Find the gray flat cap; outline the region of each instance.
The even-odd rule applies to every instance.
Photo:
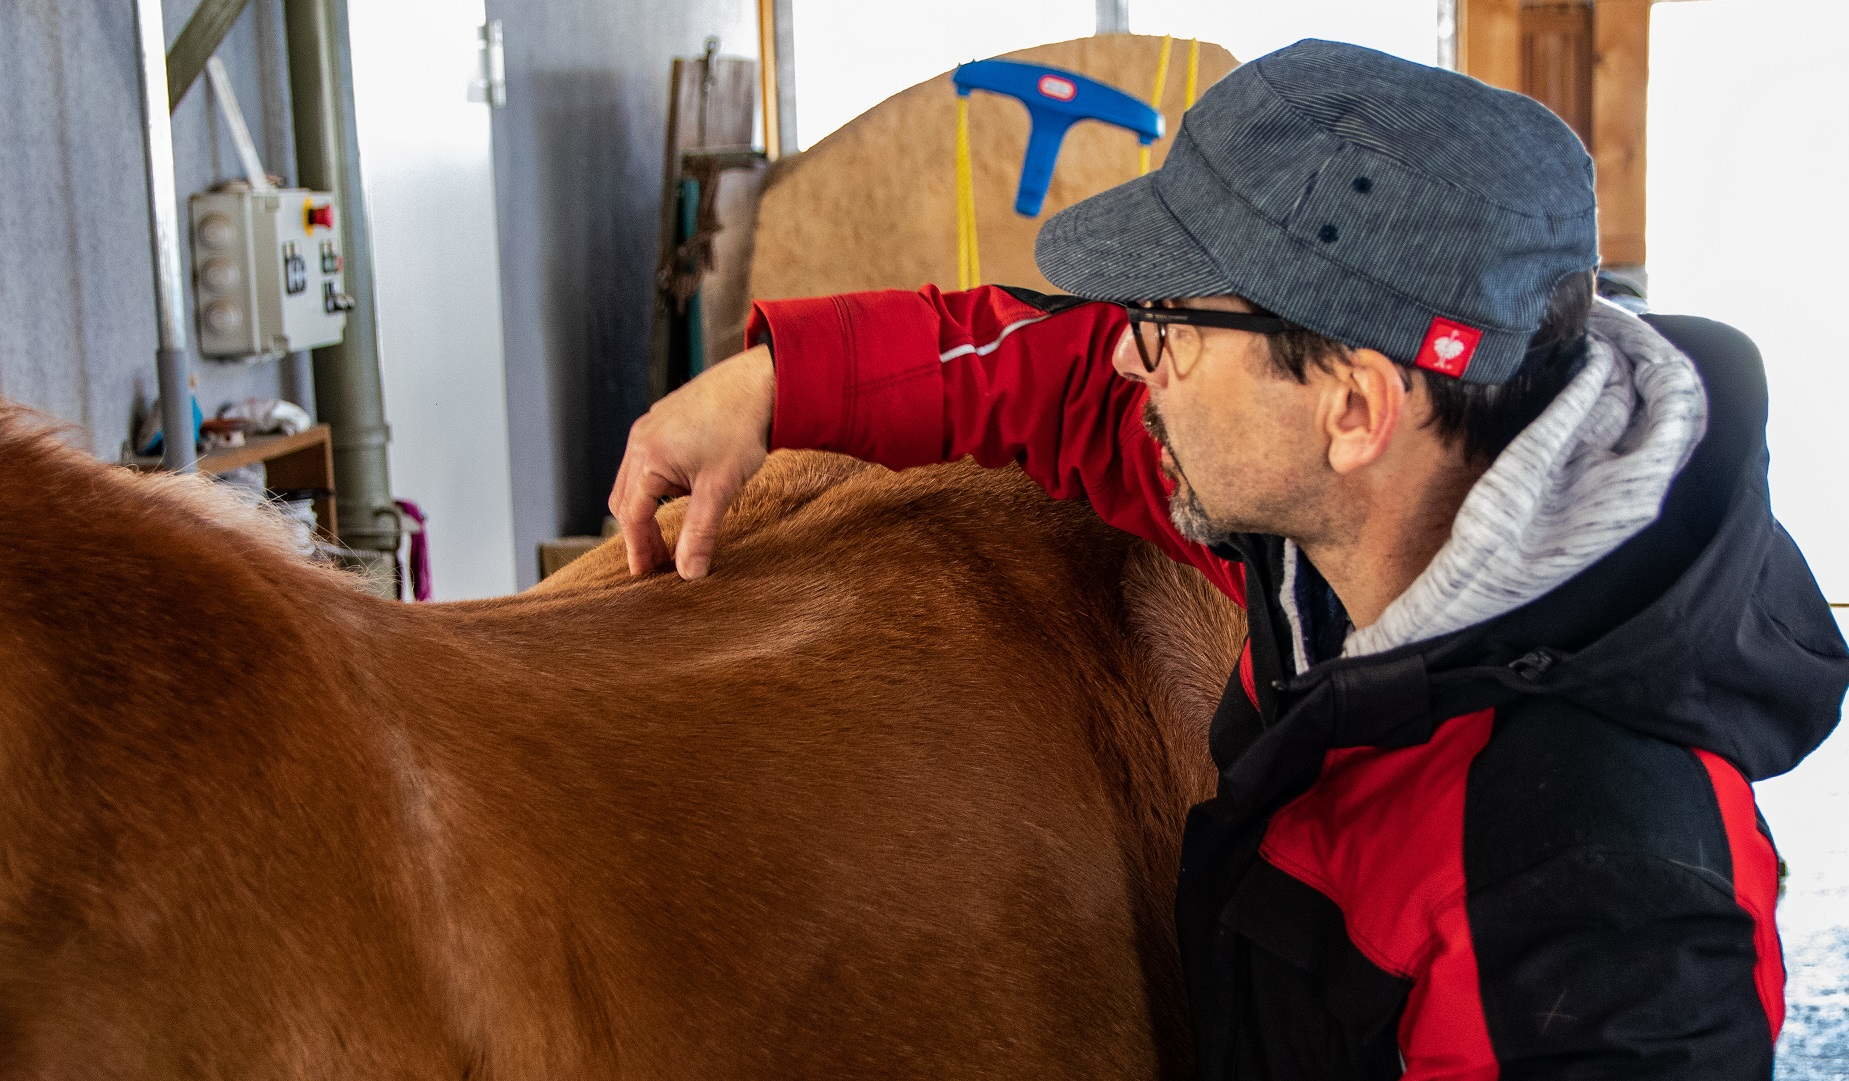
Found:
[[[1458,74],[1343,43],[1308,39],[1241,65],[1208,90],[1187,113],[1162,168],[1071,206],[1047,221],[1036,242],[1036,262],[1050,282],[1078,296],[1133,301],[1236,294],[1320,334],[1472,382],[1500,383],[1515,373],[1555,285],[1568,274],[1589,272],[1598,262],[1595,196],[1591,158],[1567,125],[1538,102]]]

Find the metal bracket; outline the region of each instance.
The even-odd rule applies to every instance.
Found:
[[[480,76],[470,82],[469,101],[487,103],[492,108],[504,108],[506,103],[505,53],[502,20],[493,19],[478,27],[480,55]]]

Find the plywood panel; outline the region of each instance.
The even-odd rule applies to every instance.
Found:
[[[947,73],[891,97],[802,154],[785,158],[773,168],[759,210],[750,277],[750,296],[772,298],[880,288],[914,289],[927,281],[955,287],[956,267],[953,165],[955,93]],[[1033,265],[1032,240],[1046,218],[1063,207],[1138,175],[1137,142],[1127,131],[1085,122],[1068,132],[1042,216],[1030,220],[1011,210],[1029,127],[1024,107],[1016,100],[977,92],[970,107],[982,271],[986,280],[1049,290]],[[1106,35],[1035,47],[1006,57],[1077,71],[1147,98],[1153,83],[1161,37]],[[1183,111],[1186,41],[1175,41],[1163,109],[1169,133],[1151,155],[1160,164]],[[1223,48],[1201,44],[1199,85],[1203,89],[1230,71],[1236,62]]]
[[[736,352],[742,339],[750,301],[747,280],[754,238],[755,222],[766,171],[761,167],[729,170],[720,176],[715,208],[720,228],[713,240],[714,267],[702,280],[702,301],[704,354],[702,366],[709,367]]]

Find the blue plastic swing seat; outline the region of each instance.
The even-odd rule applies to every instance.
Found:
[[[1066,70],[1012,61],[990,59],[963,64],[954,70],[953,81],[960,97],[979,89],[1015,98],[1026,106],[1030,120],[1030,132],[1014,209],[1023,216],[1034,217],[1040,213],[1065,133],[1077,120],[1096,120],[1133,131],[1142,145],[1150,145],[1164,134],[1163,116],[1157,109],[1115,87]]]

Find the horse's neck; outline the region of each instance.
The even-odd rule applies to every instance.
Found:
[[[0,619],[15,628],[29,628],[42,656],[82,658],[119,651],[141,650],[149,668],[165,661],[186,665],[200,658],[187,650],[237,654],[270,639],[290,604],[312,604],[317,574],[290,551],[280,520],[199,478],[137,474],[98,461],[59,442],[29,420],[0,408]]]

